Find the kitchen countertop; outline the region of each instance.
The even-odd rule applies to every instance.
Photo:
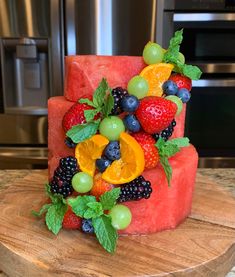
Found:
[[[235,169],[230,168],[228,169],[200,169],[202,168],[198,169],[198,173],[204,176],[208,177],[231,192],[234,197],[235,197]],[[7,186],[7,184],[11,183],[18,178],[22,178],[29,174],[32,170],[0,170],[0,190],[6,186]],[[235,264],[234,266],[231,270],[226,276],[227,277],[235,277]],[[0,277],[6,277],[6,275],[5,274],[0,272]]]

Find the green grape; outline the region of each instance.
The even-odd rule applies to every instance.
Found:
[[[182,100],[178,97],[174,95],[168,95],[170,96],[166,96],[165,99],[167,99],[173,102],[177,105],[177,109],[176,116],[178,116],[181,112],[183,108],[183,104]]]
[[[143,52],[143,58],[146,64],[148,64],[148,65],[162,62],[164,54],[164,52],[161,46],[158,44],[152,42],[148,42],[145,46]]]
[[[100,134],[106,137],[111,141],[118,140],[121,133],[125,131],[125,127],[123,122],[119,117],[115,116],[109,116],[111,117],[104,118],[101,122],[99,128],[99,130]]]
[[[139,99],[144,98],[146,96],[149,89],[149,86],[147,80],[140,76],[134,76],[128,83],[127,89],[129,94],[136,96]]]
[[[84,172],[79,172],[75,174],[72,179],[72,186],[76,192],[82,193],[86,193],[90,191],[93,185],[93,178],[88,174]]]
[[[128,227],[131,222],[132,216],[130,209],[124,205],[117,204],[119,205],[115,205],[109,212],[110,217],[111,215],[112,225],[113,227],[118,230],[122,230]]]
[[[185,59],[184,55],[180,52],[179,51],[178,60],[179,62],[183,64],[185,63]]]

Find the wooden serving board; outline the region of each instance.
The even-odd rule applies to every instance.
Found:
[[[5,187],[0,193],[0,269],[10,276],[66,276],[100,276],[187,276],[194,277],[203,276],[223,277],[235,263],[235,200],[230,193],[224,190],[214,183],[199,175],[197,179],[192,215],[176,229],[145,236],[123,236],[119,238],[117,252],[112,255],[104,251],[93,236],[85,235],[78,231],[70,231],[62,230],[56,237],[45,228],[44,220],[35,219],[30,213],[31,209],[36,209],[45,202],[45,198],[43,186],[47,178],[45,171],[37,171]]]

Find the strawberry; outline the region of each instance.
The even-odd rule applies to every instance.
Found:
[[[155,146],[155,141],[153,137],[151,135],[144,132],[140,132],[136,133],[133,133],[132,135],[137,141],[140,145],[143,150],[144,154],[145,162],[145,168],[147,169],[155,168],[159,161],[159,157],[158,150]]]
[[[69,208],[65,214],[63,220],[62,224],[63,228],[68,229],[80,229],[81,227],[82,219],[80,217],[76,216],[74,212],[72,211],[70,207]]]
[[[178,88],[178,89],[185,88],[189,90],[187,91],[190,91],[192,87],[192,83],[191,79],[183,75],[179,74],[172,74],[169,79],[170,80],[174,81],[176,84]]]
[[[76,103],[65,113],[65,114],[63,118],[62,124],[65,131],[66,132],[74,126],[74,125],[86,123],[86,120],[84,115],[84,111],[93,109],[94,108],[86,104]]]
[[[100,197],[100,196],[106,192],[114,188],[114,185],[111,184],[102,179],[101,175],[102,175],[101,173],[97,173],[94,177],[94,181],[93,186],[90,192],[91,195],[95,196],[98,201]]]
[[[142,99],[136,112],[136,115],[144,131],[150,134],[158,133],[168,127],[174,118],[177,111],[177,106],[175,103],[164,98],[154,96],[150,96]]]

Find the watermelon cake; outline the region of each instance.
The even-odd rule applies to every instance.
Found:
[[[45,219],[48,229],[57,235],[61,228],[76,229],[96,236],[100,244],[109,252],[115,251],[118,234],[143,235],[174,228],[190,214],[198,159],[197,151],[184,136],[184,128],[186,105],[191,95],[192,79],[196,80],[200,78],[201,72],[196,66],[186,65],[183,54],[179,52],[180,44],[183,38],[182,30],[176,32],[167,50],[156,43],[150,42],[145,46],[142,57],[118,56],[69,56],[65,58],[66,71],[64,96],[52,97],[48,102],[48,113],[49,127],[48,142],[49,154],[48,158],[49,178],[46,191],[51,201],[43,206],[35,215],[46,214]]]

